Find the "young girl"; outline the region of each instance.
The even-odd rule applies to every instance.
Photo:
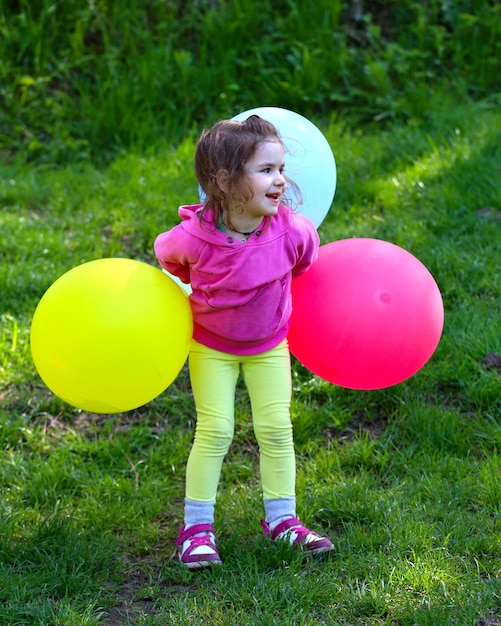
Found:
[[[155,252],[161,265],[193,288],[190,298],[194,321],[194,337],[189,357],[190,378],[197,412],[196,434],[187,465],[184,523],[176,541],[179,560],[189,568],[196,569],[221,564],[213,529],[215,501],[222,465],[233,438],[235,388],[241,371],[250,396],[254,429],[260,452],[260,466],[265,515],[262,525],[273,541],[286,541],[297,544],[310,555],[333,550],[331,541],[305,528],[296,517],[295,479],[295,458],[290,416],[291,374],[287,336],[291,311],[291,280],[308,269],[317,256],[319,242],[316,230],[307,218],[295,213],[282,203],[286,186],[284,171],[284,148],[274,125],[254,115],[243,122],[224,119],[202,133],[196,149],[195,172],[205,196],[203,204],[179,207],[181,223],[155,240]]]

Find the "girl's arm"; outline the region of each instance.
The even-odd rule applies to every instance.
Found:
[[[295,223],[294,234],[296,238],[297,262],[292,271],[293,278],[299,276],[307,271],[312,264],[318,257],[319,237],[316,229],[311,221],[303,215],[298,214],[294,214],[294,221]]]
[[[184,284],[190,284],[190,266],[189,257],[186,250],[185,240],[186,236],[184,230],[177,226],[172,229],[159,235],[154,242],[154,248],[155,254],[161,266],[170,273],[178,277]]]

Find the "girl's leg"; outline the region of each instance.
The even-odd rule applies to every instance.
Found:
[[[290,355],[286,341],[268,352],[250,357],[245,357],[243,361],[243,372],[251,400],[254,428],[260,451],[260,463],[264,502],[267,522],[272,528],[287,518],[295,517],[296,506],[295,497],[295,458],[290,410],[291,394],[291,372]]]
[[[244,373],[251,398],[255,433],[260,447],[261,469],[266,517],[262,522],[265,533],[271,535],[272,541],[283,541],[301,546],[307,554],[315,554],[333,551],[333,544],[327,537],[323,537],[305,527],[296,517],[295,508],[295,459],[290,415],[291,385],[290,357],[286,341],[272,350],[244,362]]]
[[[213,350],[193,341],[189,359],[190,376],[197,414],[197,422],[194,442],[188,461],[186,479],[186,497],[188,501],[186,511],[198,512],[196,523],[201,522],[203,504],[208,505],[205,515],[209,514],[211,519],[204,520],[212,524],[213,511],[222,464],[233,438],[234,428],[234,401],[236,384],[239,373],[239,360],[234,356]],[[193,504],[189,503],[201,503],[198,507]],[[212,513],[208,512],[212,506]]]
[[[190,377],[197,411],[197,424],[194,442],[188,461],[186,477],[186,494],[183,526],[176,541],[179,561],[191,569],[201,569],[222,563],[216,546],[213,524],[215,502],[222,464],[232,440],[234,429],[234,399],[236,382],[239,372],[239,361],[234,357],[210,349],[194,341],[189,356]]]

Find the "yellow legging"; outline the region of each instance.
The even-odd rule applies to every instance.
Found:
[[[290,417],[291,382],[290,356],[286,340],[270,351],[250,356],[240,356],[217,351],[193,341],[189,357],[190,376],[197,412],[197,423],[194,443],[188,460],[186,480],[186,497],[190,500],[201,502],[215,502],[223,461],[230,447],[234,434],[234,409],[236,384],[241,371],[250,396],[254,431],[259,446],[261,479],[264,500],[295,497],[295,460],[292,427]]]

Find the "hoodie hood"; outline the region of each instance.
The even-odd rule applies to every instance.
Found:
[[[194,204],[192,205],[183,205],[179,207],[178,214],[181,219],[181,225],[184,230],[194,236],[203,241],[225,247],[234,248],[234,244],[243,245],[241,242],[219,228],[216,223],[216,218],[214,210],[208,207],[201,218],[203,204]],[[274,238],[282,235],[289,229],[291,210],[287,207],[281,204],[276,215],[271,217],[264,217],[262,223],[249,239],[245,245],[253,244],[257,237],[262,243],[270,237]]]

